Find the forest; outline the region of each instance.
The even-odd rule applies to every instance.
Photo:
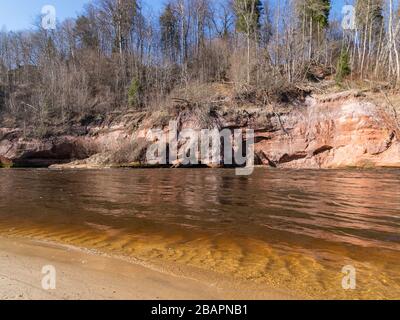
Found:
[[[345,87],[352,83],[377,83],[386,88],[397,89],[400,83],[400,16],[397,0],[350,0],[355,9],[336,16],[332,13],[335,0],[216,0],[167,0],[159,13],[152,9],[151,4],[141,0],[96,0],[86,6],[77,18],[60,21],[54,30],[45,30],[37,22],[37,27],[28,31],[12,32],[0,31],[0,121],[10,126],[23,123],[34,128],[33,135],[45,136],[50,126],[68,127],[74,119],[96,119],[115,112],[133,111],[148,112],[162,109],[167,98],[180,91],[179,98],[190,100],[189,93],[198,88],[203,88],[201,94],[207,95],[206,85],[220,83],[230,85],[238,96],[272,97],[275,93],[309,83],[319,84],[327,78],[338,87]]]

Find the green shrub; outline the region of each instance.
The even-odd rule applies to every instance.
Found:
[[[345,51],[342,51],[340,55],[337,68],[336,79],[337,83],[341,83],[345,77],[351,74],[350,59],[349,53]]]
[[[137,78],[133,78],[131,82],[131,84],[128,91],[128,102],[130,106],[135,108],[139,106],[140,104],[140,83],[138,79]]]

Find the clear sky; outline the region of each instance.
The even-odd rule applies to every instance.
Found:
[[[13,31],[33,28],[34,22],[41,13],[41,10],[44,5],[52,5],[56,8],[57,14],[57,19],[61,21],[69,17],[75,17],[80,12],[81,12],[84,5],[91,2],[93,0],[0,0],[0,29],[5,28],[10,31]],[[163,0],[145,0],[143,1],[156,10],[166,1]],[[346,0],[333,0],[334,9],[338,14],[342,10],[340,9]]]
[[[43,6],[46,5],[54,5],[57,11],[57,17],[59,20],[63,20],[68,17],[73,17],[80,11],[85,3],[88,3],[88,0],[0,0],[0,28],[6,27],[7,30],[15,30],[28,29],[32,28],[35,21],[40,14]]]
[[[67,18],[76,17],[82,10],[85,4],[92,2],[92,0],[0,0],[0,30],[5,28],[9,31],[13,31],[33,28],[35,22],[41,14],[42,7],[46,5],[52,5],[56,8],[57,20],[62,21]],[[163,0],[144,0],[144,2],[158,10],[164,2]]]

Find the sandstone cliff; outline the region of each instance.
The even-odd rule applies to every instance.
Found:
[[[0,164],[7,166],[13,164],[19,166],[46,166],[55,165],[60,168],[81,168],[100,167],[134,163],[145,165],[144,155],[147,145],[145,139],[146,133],[149,129],[161,126],[165,131],[169,131],[168,122],[175,119],[179,124],[179,129],[190,128],[196,129],[211,128],[250,128],[256,131],[256,164],[274,167],[307,169],[359,167],[400,167],[400,152],[399,125],[396,110],[386,105],[384,101],[376,101],[352,91],[339,94],[319,96],[310,96],[286,109],[277,111],[273,108],[256,106],[232,108],[221,104],[199,110],[194,106],[186,106],[175,109],[161,120],[153,114],[133,113],[122,116],[110,123],[97,125],[86,125],[83,135],[61,135],[53,138],[41,139],[26,138],[21,130],[13,128],[0,128]]]

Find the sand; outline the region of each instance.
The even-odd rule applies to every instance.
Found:
[[[183,300],[206,299],[215,300],[238,299],[296,299],[288,293],[266,288],[253,288],[249,285],[228,281],[208,282],[170,274],[117,258],[93,253],[76,248],[55,244],[19,239],[10,239],[0,237],[0,299],[17,300],[78,300],[82,299],[87,300],[109,299],[116,300],[124,299],[135,300]],[[42,268],[48,265],[54,266],[56,271],[56,290],[43,290],[42,285]]]

